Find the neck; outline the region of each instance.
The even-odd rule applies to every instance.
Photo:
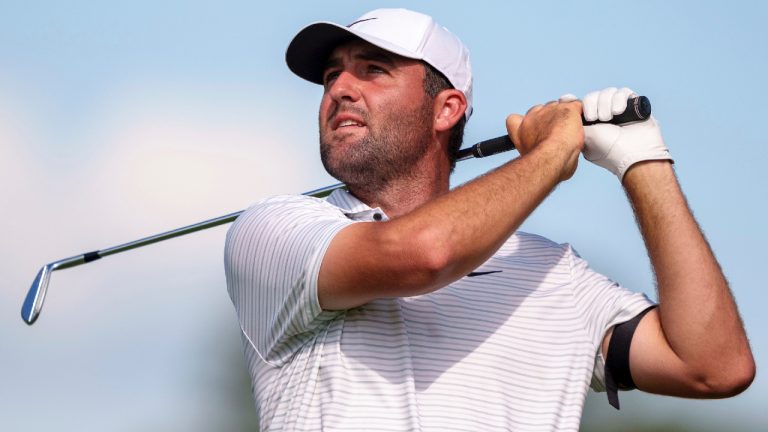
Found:
[[[359,199],[372,208],[380,207],[391,220],[409,213],[424,204],[448,192],[449,186],[450,165],[439,147],[436,151],[427,152],[413,167],[409,172],[402,175],[383,184],[376,184],[373,188],[348,185],[349,191]]]

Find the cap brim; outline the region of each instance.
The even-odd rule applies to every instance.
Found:
[[[286,62],[290,70],[300,77],[317,84],[323,84],[323,72],[327,59],[337,46],[350,40],[357,39],[357,36],[346,28],[329,22],[317,22],[303,28],[291,41],[286,51]]]
[[[336,47],[351,40],[363,40],[388,51],[401,56],[420,60],[422,57],[403,48],[370,35],[358,33],[351,29],[331,22],[318,22],[309,25],[301,30],[290,43],[286,51],[286,62],[290,70],[300,77],[317,84],[323,85],[323,74],[328,58]]]

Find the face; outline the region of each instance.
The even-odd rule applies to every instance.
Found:
[[[335,49],[329,58],[324,73],[324,91],[319,114],[321,155],[324,166],[331,175],[350,186],[374,190],[412,171],[416,163],[428,149],[432,135],[432,101],[424,92],[424,65],[418,61],[397,56],[361,41],[346,43]]]

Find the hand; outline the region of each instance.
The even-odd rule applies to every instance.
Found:
[[[584,145],[584,136],[581,124],[581,103],[577,101],[560,102],[553,101],[543,105],[537,105],[528,110],[525,116],[513,114],[508,117],[506,123],[508,133],[522,157],[536,149],[550,152],[556,157],[545,159],[559,164],[555,168],[559,170],[559,181],[566,180],[572,176],[576,169],[578,161],[578,156]]]
[[[663,140],[659,126],[652,115],[648,120],[620,126],[602,123],[584,127],[585,141],[585,147],[583,153],[586,159],[612,172],[622,181],[624,176],[631,166],[639,162],[650,160],[667,160],[673,162],[668,150]],[[598,120],[609,121],[614,115],[622,113],[626,108],[628,99],[637,96],[631,89],[626,88],[618,89],[612,87],[587,94],[583,100],[583,113],[585,120],[590,121]],[[571,100],[572,95],[565,95],[560,100]]]

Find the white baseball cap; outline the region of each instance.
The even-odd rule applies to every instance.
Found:
[[[323,73],[328,57],[336,47],[345,42],[359,38],[385,50],[404,57],[425,61],[445,76],[454,88],[463,92],[467,100],[466,119],[472,114],[472,75],[468,49],[458,38],[427,15],[405,9],[378,9],[365,14],[349,25],[345,26],[330,22],[318,22],[311,24],[300,30],[290,43],[286,52],[286,61],[290,70],[300,77],[317,84],[323,84]]]

